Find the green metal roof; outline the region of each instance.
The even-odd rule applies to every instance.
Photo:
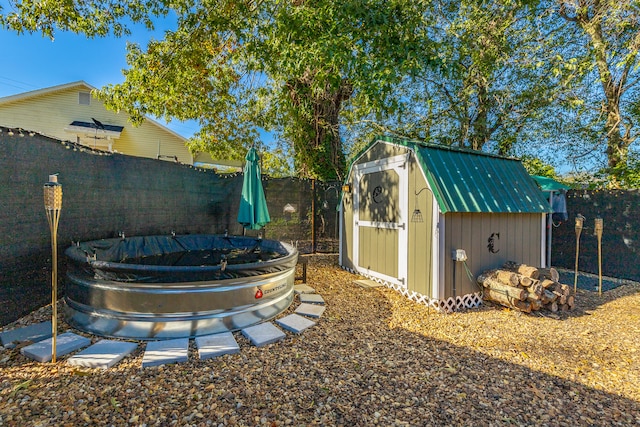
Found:
[[[555,180],[551,178],[542,176],[532,175],[531,177],[535,180],[540,187],[543,192],[557,191],[570,189],[570,187]]]
[[[437,201],[442,213],[455,212],[529,213],[550,213],[550,206],[543,194],[519,160],[489,154],[478,151],[462,149],[416,141],[404,140],[388,137],[380,137],[373,141],[383,141],[408,147],[414,151]]]

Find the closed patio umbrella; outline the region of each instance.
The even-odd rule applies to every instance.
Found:
[[[256,149],[252,146],[245,157],[246,161],[244,172],[243,186],[238,215],[238,221],[244,228],[255,230],[261,229],[265,225],[270,222],[270,218],[265,197],[261,179],[261,172],[259,162],[259,157]]]

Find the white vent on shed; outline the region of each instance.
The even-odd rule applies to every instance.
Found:
[[[90,102],[91,96],[89,92],[79,92],[79,104],[82,105],[90,105]]]

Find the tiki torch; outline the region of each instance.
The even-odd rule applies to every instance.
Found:
[[[598,260],[599,282],[599,297],[602,293],[602,278],[601,255],[601,244],[603,229],[603,218],[595,218],[595,233],[597,238],[598,244]]]
[[[583,222],[585,218],[580,214],[578,214],[575,219],[576,244],[575,272],[574,281],[574,295],[577,291],[578,270],[579,250],[579,245],[581,232],[583,228]]]
[[[49,182],[45,183],[44,188],[44,204],[51,234],[52,262],[52,357],[52,363],[56,362],[57,314],[57,232],[62,204],[62,186],[57,179],[57,175],[49,175]]]

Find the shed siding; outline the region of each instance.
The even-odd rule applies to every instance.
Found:
[[[379,141],[374,144],[358,158],[354,164],[360,164],[404,154],[406,154],[409,150],[404,147],[389,143],[386,143],[382,141]]]
[[[473,213],[450,213],[446,215],[445,250],[445,298],[473,293],[479,290],[475,282],[470,281],[462,262],[455,263],[452,259],[452,253],[457,249],[464,249],[468,258],[466,262],[474,278],[488,269],[500,267],[508,260],[535,266],[542,266],[540,243],[540,238],[542,231],[541,214]],[[489,251],[490,240],[493,234],[493,252]]]
[[[135,128],[128,120],[128,115],[122,112],[118,113],[107,110],[102,101],[91,96],[90,105],[83,105],[79,103],[79,92],[90,92],[87,87],[79,86],[59,91],[55,91],[39,96],[0,105],[0,125],[34,131],[60,140],[75,142],[75,135],[64,130],[73,120],[91,122],[92,117],[107,125],[115,125],[124,127],[119,138],[113,140],[113,150],[123,154],[157,159],[158,154],[169,156],[177,156],[180,163],[193,164],[192,157],[183,140],[166,130],[147,120]],[[105,149],[104,143],[96,148]]]

